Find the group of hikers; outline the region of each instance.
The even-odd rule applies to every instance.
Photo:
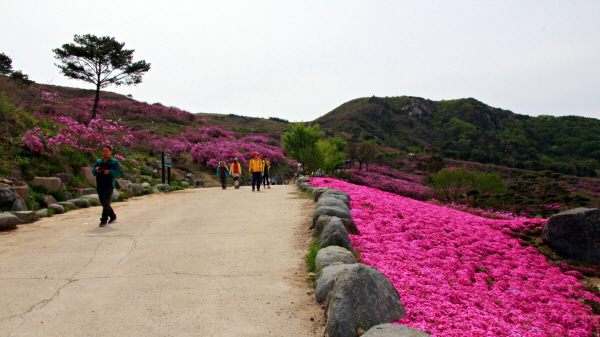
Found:
[[[270,179],[269,175],[271,164],[268,156],[264,155],[262,159],[259,158],[260,154],[254,151],[252,159],[249,162],[249,166],[248,170],[252,177],[252,191],[260,191],[261,183],[263,184],[264,188],[270,188]],[[220,161],[216,173],[219,178],[222,185],[222,189],[226,189],[227,185],[227,179],[231,174],[233,177],[235,189],[239,189],[239,181],[242,171],[241,165],[238,158],[234,158],[232,164],[228,167],[224,161]]]
[[[103,209],[100,221],[100,228],[116,222],[117,217],[114,211],[110,205],[111,198],[115,187],[115,178],[120,176],[122,172],[121,166],[118,160],[112,157],[112,146],[106,145],[101,148],[102,153],[102,157],[95,162],[91,172],[96,178],[97,189],[99,200],[102,205]],[[265,188],[270,188],[269,174],[271,166],[268,156],[264,156],[260,160],[258,152],[254,152],[253,157],[249,163],[249,172],[252,176],[252,191],[260,191],[261,182]],[[242,173],[242,168],[238,158],[234,158],[233,163],[228,167],[222,160],[217,169],[217,174],[220,178],[223,189],[226,189],[226,181],[230,173],[233,177],[235,189],[239,189],[239,179]]]

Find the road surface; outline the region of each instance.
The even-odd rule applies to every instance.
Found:
[[[312,289],[307,281],[304,258],[310,237],[308,229],[313,204],[308,200],[299,198],[294,186],[275,186],[260,192],[251,192],[249,187],[221,189],[217,188],[195,189],[143,196],[112,204],[119,221],[107,227],[98,227],[101,207],[75,210],[20,227],[16,230],[0,233],[0,336],[314,336],[322,333],[322,311],[309,293]]]

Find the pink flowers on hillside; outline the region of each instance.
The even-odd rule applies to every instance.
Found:
[[[419,200],[426,200],[429,198],[428,193],[430,188],[418,182],[419,178],[405,174],[402,174],[400,179],[393,178],[390,176],[379,173],[353,170],[350,180],[352,182],[368,186],[407,197]],[[378,172],[382,172],[377,165],[376,167]]]
[[[334,179],[317,178],[313,180],[312,186],[328,186],[345,191],[351,195],[352,215],[361,232],[360,236],[350,236],[355,249],[360,250],[363,262],[377,268],[387,276],[399,291],[407,312],[407,317],[397,322],[430,332],[432,336],[571,336],[591,336],[599,329],[597,317],[593,316],[591,308],[581,303],[584,299],[600,301],[597,297],[583,290],[575,275],[565,275],[560,269],[549,265],[544,256],[531,247],[523,248],[518,240],[506,234],[513,229],[527,229],[542,226],[545,219],[492,220]]]

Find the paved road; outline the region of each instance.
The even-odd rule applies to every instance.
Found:
[[[0,233],[0,336],[312,336],[323,331],[319,326],[323,312],[306,293],[311,290],[305,276],[304,256],[310,237],[308,226],[311,202],[297,197],[294,186],[276,186],[269,190],[252,193],[248,187],[223,190],[219,188],[194,189],[134,198],[125,202],[112,204],[118,216],[118,223],[102,228],[98,227],[100,207],[76,210],[22,226],[14,231]]]

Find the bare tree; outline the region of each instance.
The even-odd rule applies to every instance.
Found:
[[[378,149],[377,145],[368,141],[358,144],[356,152],[356,159],[359,163],[359,172],[362,168],[362,165],[365,164],[366,169],[368,172],[368,164],[372,162],[376,157],[378,153]]]

